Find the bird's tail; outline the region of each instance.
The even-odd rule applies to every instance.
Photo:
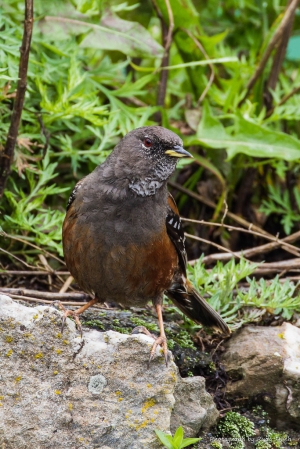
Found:
[[[218,313],[211,307],[205,299],[201,297],[190,281],[186,280],[186,292],[178,290],[170,290],[166,292],[167,295],[182,312],[188,317],[197,323],[220,330],[224,335],[229,335],[231,332],[228,326]]]

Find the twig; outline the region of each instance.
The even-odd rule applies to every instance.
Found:
[[[13,236],[5,233],[6,232],[0,231],[0,235],[3,237],[12,239],[13,240],[18,241],[25,244],[30,246],[49,256],[54,259],[58,261],[63,265],[65,265],[65,262],[61,259],[48,251],[35,245],[29,241],[28,240]]]
[[[73,276],[69,276],[63,285],[59,292],[60,293],[65,293],[68,289],[74,279]]]
[[[201,202],[214,209],[217,207],[217,204],[203,196],[192,191],[184,187],[177,183],[170,181],[167,183],[172,187],[180,191]],[[273,236],[265,231],[259,227],[251,223],[239,216],[231,212],[227,212],[227,216],[246,228],[248,229],[252,229],[265,235],[267,235],[273,238]]]
[[[300,271],[300,258],[297,258],[293,259],[262,264],[261,266],[256,269],[254,273],[263,275],[268,274],[275,272],[280,272],[284,270],[287,271]]]
[[[272,52],[276,45],[282,37],[283,34],[292,17],[295,13],[299,0],[292,0],[292,1],[286,10],[282,20],[267,46],[267,47],[253,75],[249,81],[247,85],[247,89],[245,94],[238,104],[239,108],[244,102],[248,96],[252,88],[261,75],[270,56]]]
[[[211,72],[210,77],[208,83],[205,88],[198,100],[197,103],[197,107],[201,104],[210,88],[214,80],[215,74],[213,64],[209,63],[209,65]],[[201,43],[193,35],[188,29],[183,29],[183,30],[194,42],[204,56],[206,60],[210,59]]]
[[[29,268],[33,268],[34,269],[35,267],[29,264],[28,264],[24,261],[16,256],[10,252],[5,250],[2,248],[0,248],[0,252],[1,251],[6,254],[17,260],[21,263],[25,265],[25,266]],[[46,272],[45,273],[46,275]]]
[[[15,288],[8,288],[2,287],[4,288],[0,288],[0,292],[4,293],[13,294],[26,297],[27,296],[36,298],[51,299],[52,301],[57,300],[64,300],[71,299],[81,301],[87,300],[91,297],[85,293],[65,293],[47,292],[29,289]]]
[[[41,131],[43,135],[45,138],[45,144],[43,150],[43,159],[46,155],[49,144],[50,138],[50,132],[46,129],[43,121],[42,116],[41,114],[37,114],[37,117],[40,125]]]
[[[228,256],[226,257],[228,258],[224,257],[226,260],[230,260],[232,257],[241,258],[247,258],[243,256],[245,252],[234,252],[220,245],[203,238],[189,234],[185,232],[185,236],[192,239],[203,242],[218,248],[225,252],[227,254],[220,253],[219,256]],[[206,261],[205,259],[209,258],[211,256],[207,256],[202,259],[203,263],[207,262]],[[188,264],[192,265],[197,261],[195,260],[193,260],[188,262],[190,263]],[[224,258],[223,257],[219,257],[219,259],[223,259]],[[211,255],[214,256],[214,255],[215,254]]]
[[[270,72],[269,78],[266,84],[264,95],[264,101],[268,111],[272,109],[272,105],[273,99],[271,94],[271,90],[275,90],[278,80],[281,69],[285,56],[288,43],[293,26],[296,9],[295,9],[293,14],[292,14],[284,32],[281,38],[273,60],[272,66]],[[291,4],[292,0],[288,0],[288,6]]]
[[[20,58],[17,90],[8,134],[4,150],[0,158],[0,197],[2,197],[7,179],[11,170],[11,164],[13,160],[15,146],[17,139],[24,101],[27,84],[27,75],[29,56],[33,25],[33,0],[25,0],[25,17],[22,44],[20,50]]]
[[[253,231],[250,229],[246,229],[229,225],[222,223],[215,223],[209,222],[202,220],[188,219],[181,216],[182,221],[218,227],[224,227],[230,231],[232,230],[247,233],[258,236],[276,243],[272,249],[276,249],[278,247],[286,247],[293,251],[293,254],[299,257],[300,249],[287,242],[292,242],[297,241],[300,237],[300,230],[282,239],[280,239],[277,237],[266,235],[259,232]]]
[[[165,0],[166,5],[168,13],[169,22],[169,26],[166,38],[165,45],[165,53],[169,52],[170,47],[172,42],[172,35],[174,27],[174,21],[173,12],[171,7],[170,0]]]
[[[269,117],[273,114],[274,111],[277,106],[280,106],[287,102],[291,97],[300,91],[300,86],[297,86],[289,93],[284,96],[277,105],[273,107],[266,113],[265,118],[265,119]]]
[[[224,221],[228,212],[228,205],[226,201],[226,199],[224,199],[224,203],[225,207],[223,216],[221,220],[221,226],[224,226]]]
[[[43,254],[39,254],[38,256],[41,262],[47,271],[49,272],[48,277],[48,284],[51,291],[52,288],[52,278],[50,272],[51,274],[52,269],[48,263],[48,262],[44,255]]]
[[[53,301],[49,300],[45,300],[37,298],[21,296],[19,295],[9,294],[7,295],[13,299],[31,302],[38,303],[49,304],[53,304]],[[65,301],[61,301],[59,302],[63,305],[72,306],[82,306],[86,304],[86,302],[73,302],[69,301],[63,302]],[[90,309],[95,308],[97,309],[114,310],[113,308],[109,308],[104,306],[97,305],[93,305]]]
[[[27,276],[46,276],[50,273],[47,271],[42,271],[22,270],[1,270],[0,268],[0,276],[2,275],[6,276],[8,275]],[[67,271],[58,271],[52,270],[50,275],[63,276],[70,276],[70,273]]]
[[[152,0],[154,6],[156,10],[158,16],[161,22],[162,32],[162,38],[164,49],[164,53],[161,64],[161,68],[168,66],[170,49],[172,41],[172,35],[174,27],[174,21],[173,12],[169,0],[165,0],[166,5],[168,13],[169,21],[169,26],[168,28],[159,9],[157,5],[155,0]],[[166,91],[167,88],[168,72],[166,69],[161,71],[157,97],[157,106],[164,106]],[[156,120],[161,123],[161,113],[159,110],[156,114]]]
[[[255,256],[264,254],[282,245],[277,242],[271,242],[269,243],[241,251],[231,253],[234,257],[239,258],[250,258]],[[228,250],[226,249],[226,254],[222,253],[212,254],[204,257],[202,260],[203,263],[208,264],[219,260],[224,261],[228,261],[233,257],[227,254]],[[192,266],[195,262],[195,259],[194,261],[189,262]],[[299,256],[299,253],[295,253],[296,256]],[[192,237],[188,234],[184,234],[190,237]],[[225,250],[222,246],[221,249]],[[290,252],[292,250],[287,250]],[[215,246],[215,244],[212,245]],[[293,259],[296,260],[298,259]]]

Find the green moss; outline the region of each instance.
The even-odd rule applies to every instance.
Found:
[[[184,330],[180,330],[180,331],[177,335],[173,337],[176,343],[180,346],[184,348],[195,348],[195,346],[188,331]]]
[[[150,323],[143,320],[139,318],[133,317],[129,319],[131,320],[131,322],[136,326],[142,326],[146,327],[149,331],[152,331],[159,332],[158,326],[154,323]]]
[[[101,330],[104,330],[104,327],[100,320],[95,319],[97,320],[93,320],[83,321],[82,324],[88,327],[96,327]]]
[[[250,420],[236,412],[228,412],[218,425],[218,431],[220,435],[225,438],[233,440],[230,446],[231,449],[244,449],[244,440],[249,437],[254,436],[254,424]]]
[[[255,445],[255,449],[272,449],[272,445],[268,441],[264,440],[259,440]]]
[[[127,328],[117,327],[119,326],[113,326],[113,330],[115,330],[117,332],[124,334],[131,334],[131,329]]]
[[[210,443],[211,446],[216,449],[222,449],[223,447],[222,443],[217,441],[214,441]]]

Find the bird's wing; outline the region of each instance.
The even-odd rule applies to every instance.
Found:
[[[185,277],[186,275],[187,256],[185,248],[185,238],[178,209],[175,201],[172,195],[169,192],[168,201],[168,207],[166,220],[166,224],[167,232],[169,236],[177,251],[179,259],[179,264]]]

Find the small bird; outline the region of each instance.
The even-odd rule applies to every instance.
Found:
[[[218,329],[225,335],[229,335],[230,331],[227,325],[219,315],[200,295],[188,279],[186,273],[187,257],[185,247],[185,239],[177,206],[173,198],[167,189],[167,181],[174,171],[179,158],[193,156],[183,148],[182,140],[173,132],[160,126],[149,126],[135,129],[128,133],[116,146],[108,158],[91,173],[77,183],[68,201],[66,216],[63,225],[63,248],[66,265],[80,287],[86,292],[92,295],[93,299],[76,311],[64,309],[63,324],[67,316],[73,316],[80,330],[79,315],[93,304],[112,301],[127,306],[142,306],[151,300],[157,312],[160,332],[151,349],[149,362],[153,359],[157,345],[161,345],[164,353],[166,365],[168,361],[167,341],[163,325],[162,308],[164,293],[188,317],[197,323]]]

